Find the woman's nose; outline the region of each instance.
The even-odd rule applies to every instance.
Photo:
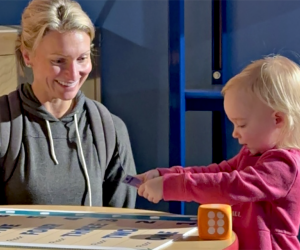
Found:
[[[75,62],[73,62],[68,64],[66,69],[65,70],[65,74],[68,81],[74,81],[78,80],[80,74],[79,73],[79,67],[77,63]]]

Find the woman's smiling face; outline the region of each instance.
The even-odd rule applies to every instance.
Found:
[[[31,65],[34,77],[33,85],[37,93],[35,93],[40,100],[49,101],[54,99],[69,100],[73,99],[87,78],[92,69],[91,57],[91,40],[88,34],[82,31],[68,31],[66,32],[50,31],[41,39],[41,41],[33,53],[23,53],[24,59],[27,64]]]

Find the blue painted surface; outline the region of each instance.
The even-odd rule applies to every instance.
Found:
[[[299,63],[300,43],[300,35],[296,27],[300,20],[300,1],[294,0],[279,0],[257,1],[246,0],[242,1],[236,0],[227,1],[225,13],[226,17],[225,29],[226,51],[226,62],[224,68],[227,75],[226,80],[236,74],[252,61],[259,59],[266,55],[279,53],[286,56]]]
[[[212,161],[217,163],[228,158],[227,152],[227,147],[233,148],[234,143],[234,139],[227,136],[228,127],[230,126],[230,122],[226,117],[223,106],[223,97],[220,90],[223,79],[222,70],[223,58],[222,53],[224,48],[222,41],[223,35],[222,22],[224,5],[221,0],[212,0],[212,67],[211,72],[219,72],[220,78],[213,78],[212,84],[220,86],[213,87],[218,89],[209,90],[205,89],[190,90],[186,90],[185,81],[185,45],[184,41],[185,36],[184,29],[185,23],[184,12],[184,1],[176,0],[169,0],[169,41],[170,45],[169,50],[169,61],[170,65],[169,72],[170,117],[169,126],[170,131],[169,140],[169,166],[179,165],[185,167],[185,153],[186,147],[185,138],[186,134],[185,127],[185,111],[210,111],[213,113],[212,118]],[[185,204],[182,202],[170,202],[170,212],[176,213],[185,214]]]
[[[185,166],[185,40],[184,27],[185,23],[184,8],[184,0],[169,0],[169,74],[169,115],[170,119],[169,126],[169,135],[170,139],[169,144],[169,166],[179,165],[181,166]],[[185,207],[184,202],[177,202],[170,202],[169,209],[170,213],[184,214]]]

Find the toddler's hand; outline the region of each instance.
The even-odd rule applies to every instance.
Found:
[[[147,181],[142,184],[138,189],[138,194],[149,200],[150,202],[157,203],[163,198],[163,178],[161,175],[160,177],[154,178]]]
[[[159,171],[155,169],[151,170],[150,170],[142,174],[136,175],[135,177],[141,180],[142,180],[143,184],[144,183],[149,180],[156,178],[160,176]]]

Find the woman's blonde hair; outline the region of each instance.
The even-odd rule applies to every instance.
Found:
[[[25,9],[22,15],[21,26],[21,31],[17,40],[15,48],[17,59],[21,67],[22,73],[25,66],[26,66],[22,55],[21,50],[24,49],[33,52],[39,44],[41,40],[48,31],[56,30],[55,31],[63,32],[76,30],[86,32],[90,37],[92,42],[95,36],[95,29],[93,23],[77,2],[70,0],[32,0]]]
[[[282,112],[285,116],[285,122],[283,127],[281,140],[276,147],[281,148],[296,148],[300,149],[300,67],[294,62],[283,56],[276,55],[266,57],[263,59],[255,61],[246,67],[241,73],[229,80],[222,90],[222,94],[225,95],[227,90],[234,86],[244,87],[248,89],[267,105],[275,111]]]

